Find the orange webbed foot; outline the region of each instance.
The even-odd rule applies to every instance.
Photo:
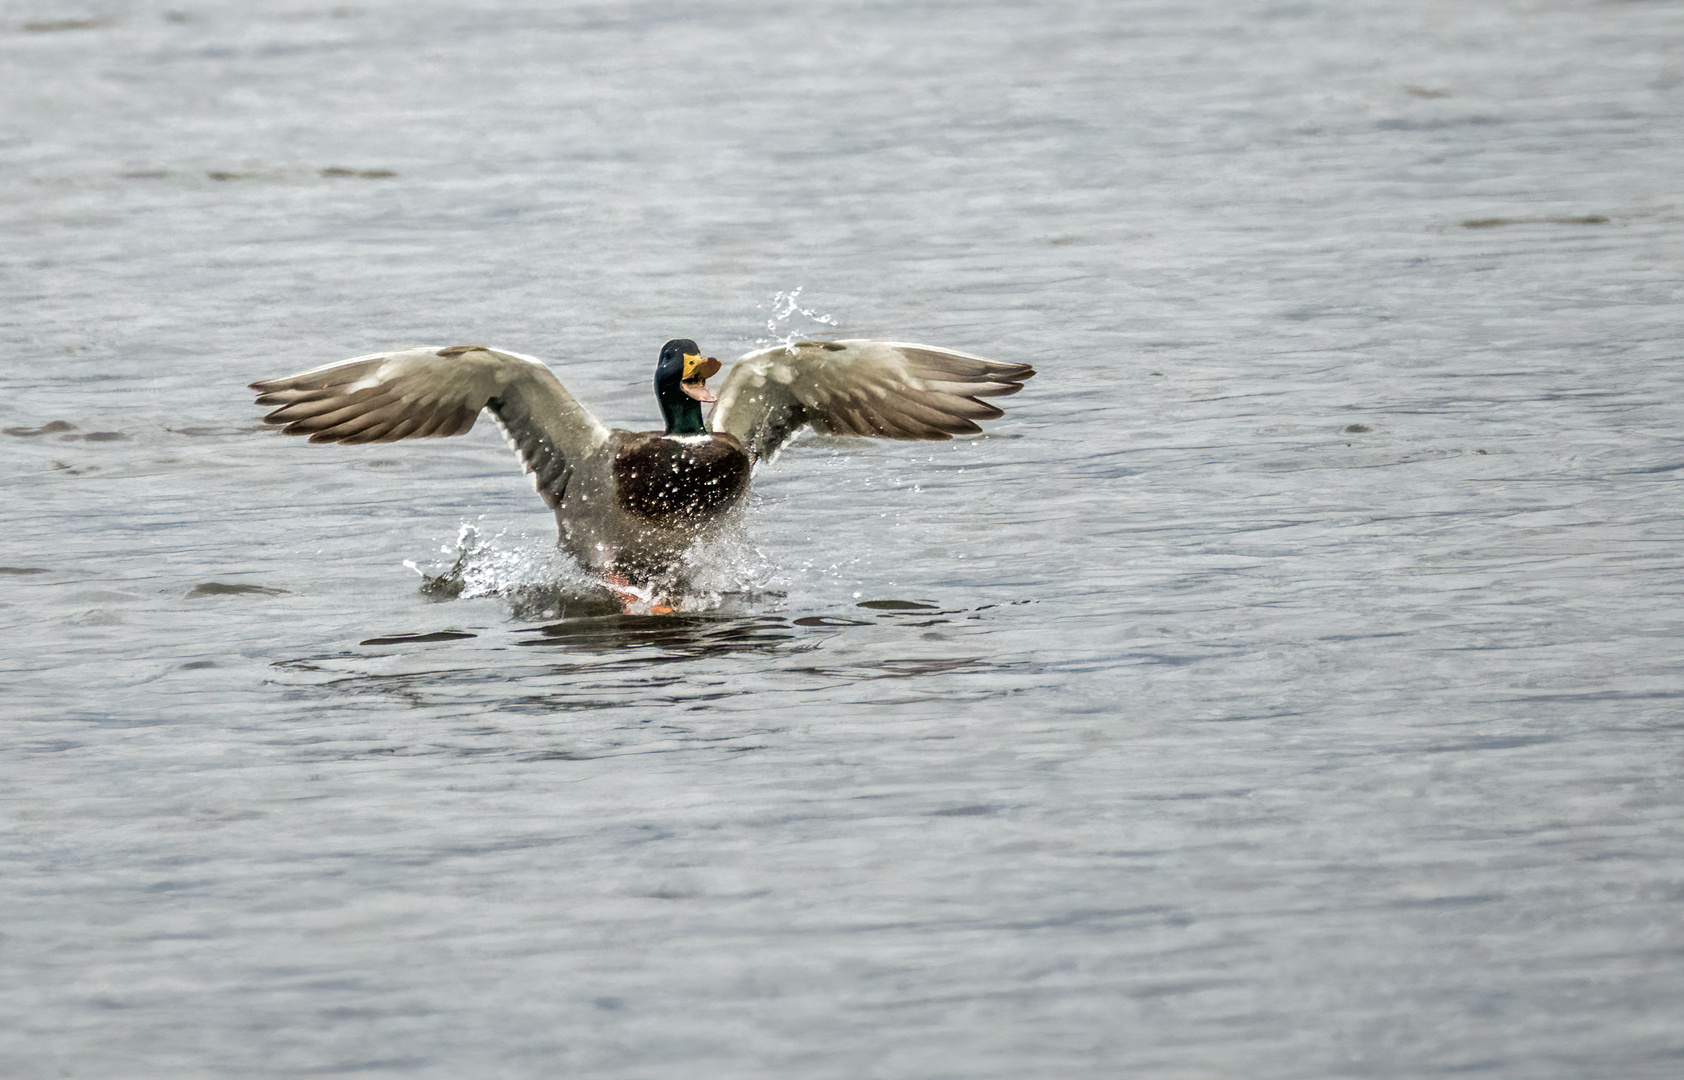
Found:
[[[622,606],[622,613],[628,615],[642,614],[665,615],[678,610],[678,603],[657,595],[650,589],[642,589],[632,583],[628,576],[617,570],[604,571],[603,580],[610,592]]]

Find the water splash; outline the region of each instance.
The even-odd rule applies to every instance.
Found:
[[[759,607],[781,595],[767,590],[774,568],[766,556],[751,544],[740,522],[697,544],[684,556],[682,573],[642,588],[611,587],[601,576],[580,566],[549,538],[510,537],[506,528],[488,536],[476,522],[463,522],[453,543],[439,549],[451,562],[426,570],[411,559],[403,563],[422,578],[420,592],[438,601],[495,597],[506,602],[517,620],[561,619],[626,613],[668,605],[690,612]],[[615,597],[616,592],[630,592],[636,600],[630,609]]]
[[[831,315],[800,306],[799,299],[805,286],[799,286],[791,290],[775,292],[770,305],[771,316],[767,319],[766,326],[769,337],[757,338],[757,345],[768,346],[777,343],[787,347],[811,334],[801,332],[801,328],[790,324],[796,318],[831,327],[838,326],[837,320]],[[780,326],[785,328],[780,335]],[[764,310],[768,305],[762,304]]]
[[[684,559],[684,571],[676,585],[686,611],[711,610],[743,604],[759,605],[781,594],[770,592],[770,585],[777,568],[764,552],[752,544],[743,521],[739,518],[692,547]]]
[[[622,590],[636,597],[636,604],[627,606],[627,613],[661,613],[664,607],[690,614],[705,612],[746,613],[760,610],[783,595],[768,588],[776,569],[769,559],[749,542],[744,524],[739,518],[693,544],[680,560],[680,569],[672,575],[650,581],[645,589]]]
[[[506,601],[517,619],[560,617],[572,614],[599,613],[596,609],[619,610],[600,583],[549,542],[522,537],[510,538],[506,528],[488,536],[476,522],[462,522],[454,544],[441,546],[440,552],[452,561],[441,569],[425,570],[412,559],[403,563],[422,577],[420,592],[438,601],[492,597]]]

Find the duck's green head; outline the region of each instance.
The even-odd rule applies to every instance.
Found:
[[[706,433],[700,403],[716,401],[715,396],[705,387],[705,381],[722,367],[717,359],[704,357],[696,343],[689,339],[674,339],[663,345],[655,375],[655,389],[665,422],[667,434],[685,435]]]

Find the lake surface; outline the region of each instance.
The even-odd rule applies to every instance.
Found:
[[[0,1074],[10,1078],[904,1078],[1675,1077],[1684,1071],[1683,363],[1684,5],[1672,2],[708,3],[102,4],[18,1],[0,8],[0,478]],[[571,391],[612,425],[654,426],[650,376],[661,341],[687,335],[723,359],[793,334],[922,340],[1040,369],[984,438],[915,444],[807,437],[761,473],[741,536],[702,557],[714,583],[672,617],[588,616],[566,607],[552,521],[488,421],[464,438],[374,447],[313,447],[260,426],[245,383],[396,345],[484,342],[552,359]],[[454,566],[455,600],[420,588]]]

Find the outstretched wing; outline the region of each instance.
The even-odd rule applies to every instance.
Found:
[[[608,431],[567,392],[551,370],[538,359],[473,344],[440,349],[424,348],[362,356],[315,368],[289,377],[252,383],[258,405],[277,406],[263,421],[281,426],[285,434],[308,435],[311,442],[370,443],[463,434],[471,429],[482,407],[491,412],[542,496],[553,509],[560,501],[574,466],[608,437]]]
[[[976,421],[1001,417],[1003,411],[980,398],[1015,394],[1035,372],[1030,365],[1002,363],[964,353],[914,344],[857,339],[831,342],[802,342],[750,352],[739,359],[721,386],[710,428],[736,436],[754,460],[769,459],[805,424],[823,433],[911,440],[938,440],[981,431]]]

